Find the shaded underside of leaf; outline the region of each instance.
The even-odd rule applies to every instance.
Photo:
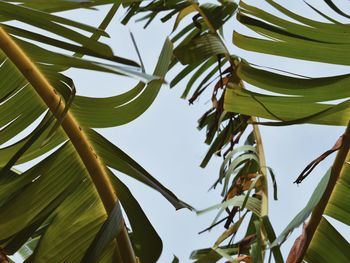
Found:
[[[303,123],[308,123],[332,125],[346,125],[350,115],[348,102],[349,95],[348,88],[349,74],[335,76],[314,78],[293,75],[292,72],[285,72],[269,69],[264,69],[251,65],[243,60],[239,65],[237,72],[238,76],[245,82],[269,92],[275,93],[277,95],[269,95],[259,92],[252,92],[248,90],[228,89],[225,98],[225,110],[278,121],[278,123],[265,123],[269,125],[283,125]],[[233,32],[233,41],[235,45],[246,50],[261,53],[303,60],[343,65],[349,65],[349,59],[343,54],[348,54],[349,44],[348,36],[350,32],[346,24],[329,19],[329,23],[313,20],[293,12],[274,1],[267,0],[270,5],[289,18],[282,18],[257,7],[248,4],[244,1],[241,1],[237,17],[240,22],[264,38],[252,36],[238,32]],[[330,101],[342,99],[342,102],[328,103]]]
[[[321,222],[317,229],[312,241],[307,251],[305,258],[306,262],[317,262],[321,263],[334,262],[350,262],[350,245],[344,237],[328,222],[326,218],[322,218]]]

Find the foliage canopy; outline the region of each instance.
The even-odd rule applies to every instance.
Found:
[[[329,216],[349,226],[350,219],[348,154],[350,143],[349,127],[333,148],[311,163],[296,182],[301,183],[317,164],[334,151],[338,151],[334,163],[320,182],[306,206],[277,237],[268,217],[268,184],[270,175],[273,197],[277,201],[277,186],[273,170],[266,165],[259,125],[281,126],[308,123],[327,125],[347,125],[350,117],[348,85],[350,81],[349,74],[317,77],[303,76],[251,63],[243,57],[231,54],[231,44],[247,51],[294,59],[349,66],[348,48],[350,43],[349,16],[330,0],[324,0],[327,13],[308,3],[299,2],[311,12],[316,12],[323,20],[314,20],[288,9],[287,5],[271,0],[263,1],[280,15],[266,11],[263,7],[243,1],[236,2],[227,0],[210,3],[200,4],[192,0],[114,1],[109,0],[79,1],[0,1],[0,143],[9,145],[0,149],[0,259],[17,252],[22,253],[26,262],[136,262],[136,257],[142,262],[156,262],[162,251],[161,239],[128,189],[109,169],[115,169],[132,177],[161,193],[176,209],[192,207],[179,199],[122,150],[92,129],[114,127],[129,123],[145,112],[156,98],[168,71],[177,71],[176,75],[170,82],[170,87],[179,86],[186,82],[182,97],[193,103],[210,89],[212,105],[199,120],[199,129],[206,129],[206,141],[210,148],[200,166],[205,167],[214,155],[223,156],[223,161],[213,188],[222,185],[222,203],[196,213],[219,209],[218,215],[209,229],[223,222],[225,230],[212,247],[194,251],[190,258],[196,262],[216,262],[223,258],[231,262],[263,262],[268,251],[275,262],[284,262],[280,248],[292,230],[304,223],[303,231],[291,250],[286,262],[350,262],[350,245],[323,215]],[[160,14],[162,22],[175,21],[170,39],[166,39],[153,74],[146,74],[142,64],[114,54],[109,46],[99,41],[99,37],[107,37],[106,28],[121,5],[126,11],[122,24],[137,16],[147,27]],[[70,67],[127,76],[140,80],[137,85],[124,93],[105,98],[94,98],[75,95],[74,81],[64,74]],[[61,11],[98,7],[109,3],[112,7],[98,28],[68,19],[53,13]],[[223,39],[223,32],[231,22],[239,23],[245,30],[234,29],[231,42]],[[26,172],[20,173],[12,166],[34,160],[38,157],[43,157]],[[14,138],[37,121],[37,127],[19,141],[13,142]],[[124,208],[133,232],[127,232],[120,205]],[[245,233],[242,240],[233,243],[233,237],[239,232]],[[18,21],[36,29],[23,28]]]

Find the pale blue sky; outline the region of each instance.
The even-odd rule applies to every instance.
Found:
[[[171,90],[167,86],[163,87],[155,102],[147,112],[134,122],[115,128],[100,130],[102,133],[127,152],[154,176],[181,198],[196,208],[201,209],[220,202],[219,192],[206,192],[217,177],[221,158],[213,158],[206,169],[200,169],[199,165],[207,150],[207,146],[203,143],[204,135],[196,129],[198,119],[209,106],[209,97],[203,97],[191,107],[187,102],[179,98],[183,89],[180,85]],[[331,147],[343,131],[343,127],[328,127],[312,125],[301,125],[290,127],[261,127],[264,144],[267,164],[273,168],[277,176],[279,201],[270,201],[270,216],[277,234],[281,232],[291,219],[303,208],[317,183],[331,164],[332,156],[318,166],[308,179],[298,186],[293,182],[302,169],[318,155]],[[216,212],[201,216],[182,210],[175,212],[172,206],[158,193],[123,176],[163,240],[164,250],[159,262],[171,262],[174,254],[178,256],[181,262],[189,262],[188,258],[192,250],[211,246],[223,229],[219,227],[210,233],[200,235],[196,234],[210,224]],[[152,71],[164,40],[171,30],[171,23],[164,24],[156,21],[144,31],[141,24],[130,23],[127,27],[119,25],[120,14],[114,20],[108,29],[111,39],[107,41],[118,54],[137,59],[128,32],[129,28],[134,34],[148,73]],[[110,76],[80,72],[73,75],[79,93],[97,96],[104,96],[114,94],[131,87],[128,81]],[[306,75],[320,75],[348,71],[346,67],[326,66],[315,63],[304,63],[283,59],[251,54],[232,48],[233,52],[237,52],[246,58],[257,63],[275,67]],[[285,255],[292,243],[300,233],[296,230],[282,248]],[[78,15],[85,23],[87,16],[91,11],[85,11]],[[291,8],[304,8],[302,1],[297,1]],[[349,229],[342,226],[341,231],[350,237]],[[107,8],[100,8],[99,16],[107,13]],[[228,45],[230,45],[231,36],[228,31],[226,35]],[[315,15],[310,11],[307,16]],[[166,78],[171,81],[171,74]]]
[[[217,178],[221,159],[215,157],[204,170],[198,167],[208,148],[204,143],[204,134],[196,129],[198,119],[209,107],[209,97],[203,98],[191,106],[179,97],[184,89],[181,85],[171,90],[167,86],[163,87],[155,102],[147,112],[135,121],[124,126],[99,131],[130,155],[155,177],[174,192],[177,196],[200,210],[221,201],[219,191],[206,192]],[[270,201],[270,216],[275,230],[278,235],[288,223],[305,205],[315,186],[328,168],[334,156],[321,163],[309,177],[300,186],[292,183],[303,168],[318,155],[331,147],[343,131],[343,127],[328,127],[312,125],[300,125],[291,127],[261,127],[264,144],[267,164],[273,168],[277,177],[279,201]],[[207,227],[215,216],[215,212],[200,216],[185,210],[176,211],[160,194],[126,177],[122,176],[163,240],[164,250],[159,262],[163,263],[171,262],[174,254],[178,256],[181,262],[189,262],[189,256],[192,250],[211,246],[224,228],[218,227],[210,233],[198,235],[199,231]],[[142,24],[130,24],[126,27],[119,24],[121,12],[106,30],[112,38],[104,41],[110,44],[116,53],[125,57],[137,59],[129,34],[129,28],[134,34],[148,73],[152,72],[164,40],[172,27],[171,22],[165,25],[156,21],[146,30],[142,30]],[[134,81],[105,74],[77,71],[70,71],[69,75],[74,79],[79,94],[101,97],[119,93],[132,87]],[[298,62],[250,54],[233,48],[232,50],[252,61],[287,70],[297,70],[296,73],[320,75],[329,73],[329,68],[315,63],[302,64]],[[74,19],[97,26],[108,11],[108,7],[101,7],[98,12],[86,10],[75,12]],[[285,254],[292,243],[300,233],[296,230],[282,249]],[[332,67],[332,72],[344,72],[350,69]],[[294,8],[299,8],[303,1],[295,1]],[[350,237],[349,229],[342,228],[342,232]],[[231,35],[226,34],[227,42],[230,46]],[[166,80],[172,80],[170,74]],[[254,3],[261,1],[248,1]]]

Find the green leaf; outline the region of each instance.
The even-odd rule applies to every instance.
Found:
[[[325,214],[332,217],[341,222],[350,226],[350,205],[348,201],[347,203],[348,195],[350,188],[350,166],[346,164],[343,167],[340,178],[339,178],[330,198],[325,210]]]
[[[218,248],[215,250],[211,248],[207,248],[193,251],[191,254],[190,258],[197,261],[194,262],[199,263],[214,263],[221,259],[224,255],[228,257],[232,262],[233,258],[229,255],[246,254],[250,252],[245,248],[240,248],[239,244],[234,244],[232,245],[222,246]],[[218,253],[219,250],[221,254]]]
[[[109,173],[112,183],[116,191],[118,191],[118,197],[119,197],[123,207],[126,212],[133,231],[132,235],[133,239],[134,249],[137,256],[144,262],[148,262],[152,263],[157,261],[161,254],[162,250],[162,241],[145,214],[137,201],[133,196],[127,187],[115,176],[111,173]]]
[[[346,100],[338,104],[312,103],[303,101],[303,97],[291,97],[277,96],[263,95],[245,90],[227,89],[225,94],[224,109],[229,112],[236,112],[252,116],[256,116],[268,119],[281,121],[274,123],[268,122],[267,125],[289,125],[303,123],[308,123],[334,125],[346,125],[350,116],[349,105],[350,101]]]
[[[192,252],[190,258],[193,260],[197,260],[194,262],[199,263],[214,263],[221,259],[223,257],[216,252],[216,251],[211,248],[210,249],[206,249],[196,250]]]
[[[4,167],[2,167],[3,172],[10,170],[23,155],[35,142],[45,131],[52,123],[54,119],[54,115],[49,116],[48,113],[43,120],[38,127],[37,127],[35,132],[33,132],[26,142],[23,145],[8,161]]]
[[[286,15],[295,20],[306,25],[298,24],[294,22],[279,18],[262,10],[243,3],[240,14],[238,17],[242,23],[258,33],[268,38],[268,40],[245,36],[239,33],[235,32],[233,36],[233,41],[237,46],[247,50],[275,55],[327,63],[349,65],[349,61],[346,56],[349,42],[346,36],[350,34],[349,28],[345,25],[340,23],[326,23],[313,20],[303,17],[292,12],[271,0],[266,1]],[[254,15],[257,19],[250,17]]]
[[[271,167],[267,167],[268,170],[270,174],[273,186],[273,190],[274,200],[278,201],[276,200],[278,200],[277,187],[276,177],[274,172],[272,168]]]
[[[13,247],[16,239],[21,238],[19,234],[23,235],[26,228],[39,220],[43,222],[49,223],[49,227],[40,239],[38,245],[35,250],[34,256],[39,262],[47,257],[58,260],[63,257],[72,258],[78,258],[82,256],[84,249],[91,241],[98,229],[93,227],[99,227],[99,221],[96,212],[103,218],[105,213],[102,203],[96,201],[97,195],[96,191],[91,186],[91,182],[85,179],[86,173],[74,155],[74,150],[70,144],[66,144],[52,155],[44,160],[27,172],[19,177],[10,178],[4,181],[1,187],[1,193],[7,197],[1,206],[1,219],[2,221],[0,231],[6,231],[1,235],[3,239],[1,243]],[[68,238],[73,242],[72,236],[79,237],[80,243],[73,245],[64,238]],[[78,246],[80,248],[78,253],[73,248]],[[90,212],[86,215],[85,211],[88,207]],[[31,196],[29,206],[27,196]],[[86,235],[84,228],[90,232]],[[31,228],[32,234],[36,228]],[[93,220],[93,225],[89,219]],[[56,242],[52,242],[52,237]],[[85,191],[84,195],[80,194]],[[84,217],[86,220],[81,221]]]
[[[216,152],[220,149],[222,145],[229,141],[231,135],[230,130],[231,132],[232,126],[230,125],[228,125],[219,133],[210,147],[208,151],[200,165],[200,167],[205,168],[208,163],[215,152]]]
[[[100,256],[104,250],[113,239],[115,239],[124,226],[124,224],[121,207],[119,202],[117,201],[112,211],[96,235],[93,241],[90,245],[81,262],[92,263],[97,262]]]
[[[217,30],[221,28],[226,21],[234,14],[234,12],[238,6],[235,2],[231,1],[221,1],[221,5],[214,4],[210,3],[205,3],[200,5],[200,7],[204,13],[208,18],[213,27]]]
[[[346,125],[350,115],[348,108],[348,101],[349,93],[346,87],[349,80],[349,74],[334,76],[313,78],[295,75],[291,72],[285,72],[273,69],[263,69],[256,65],[251,65],[243,60],[238,66],[237,74],[241,80],[265,91],[276,93],[269,96],[262,92],[252,92],[248,90],[240,90],[236,88],[227,89],[224,108],[228,111],[275,120],[280,122],[265,122],[266,125],[289,125],[303,123],[310,123],[332,125]],[[266,0],[268,4],[283,14],[287,18],[283,18],[241,1],[237,18],[245,26],[261,36],[253,36],[238,32],[234,32],[233,41],[235,45],[246,50],[289,58],[343,65],[349,65],[349,60],[346,56],[350,44],[348,36],[350,31],[348,26],[333,19],[325,13],[320,11],[309,5],[310,10],[314,10],[330,22],[323,22],[314,20],[298,14],[271,0]],[[328,1],[328,5],[336,11],[335,6]],[[329,103],[329,101],[340,100],[344,102]]]
[[[179,259],[174,255],[174,259],[173,259],[172,263],[179,263]]]
[[[218,60],[214,58],[210,58],[200,66],[196,72],[194,72],[191,78],[187,83],[186,87],[182,95],[181,94],[181,98],[185,99],[188,95],[193,85],[203,73],[207,71],[207,70]]]
[[[329,0],[325,0],[325,3],[336,12],[341,15],[347,18],[350,18],[350,15],[349,15],[345,13],[334,4],[333,1]]]
[[[138,64],[133,61],[113,55],[114,54],[107,54],[98,49],[94,49],[88,48],[83,46],[83,47],[59,40],[37,33],[16,27],[5,25],[1,25],[8,33],[19,37],[23,37],[27,39],[37,41],[41,43],[49,45],[63,49],[67,51],[72,51],[77,53],[91,56],[108,60],[115,62],[124,64],[132,66],[138,66]]]
[[[313,41],[303,40],[295,40],[295,38],[276,33],[270,37],[276,38],[281,41],[276,41],[266,40],[245,36],[237,32],[234,32],[233,37],[233,41],[235,45],[246,50],[280,56],[305,60],[335,64],[350,65],[349,59],[350,57],[345,51],[349,49],[349,44],[322,43]],[[296,46],[299,48],[292,48]],[[325,56],[322,54],[328,54]]]
[[[223,54],[226,52],[225,48],[220,40],[217,36],[213,34],[208,33],[197,37],[193,38],[188,44],[179,46],[174,50],[174,54],[181,63],[185,65],[203,61],[213,56]]]
[[[345,87],[350,84],[350,74],[339,75],[337,76],[314,78],[310,78],[294,77],[276,73],[259,68],[254,67],[245,61],[242,61],[239,65],[237,73],[242,80],[252,85],[277,94],[286,95],[300,98],[305,102],[315,102],[328,101],[340,99],[350,96],[350,92]],[[329,90],[335,91],[330,93]]]
[[[164,81],[164,78],[169,66],[172,54],[172,43],[167,39],[164,45],[158,62],[153,74],[161,79],[152,80],[145,88],[143,83],[139,83],[131,92],[116,96],[107,98],[99,98],[77,97],[72,106],[72,112],[76,117],[80,123],[91,127],[98,128],[123,125],[135,119],[146,111],[154,101],[157,96]]]
[[[179,12],[177,16],[174,24],[173,31],[175,31],[182,19],[188,15],[193,12],[196,12],[196,10],[193,5],[190,5],[186,7]]]
[[[26,262],[80,262],[89,249],[93,256],[88,255],[93,262],[114,262],[113,256],[116,248],[114,242],[109,242],[113,236],[113,231],[108,227],[96,237],[104,223],[109,224],[107,213],[92,181],[77,151],[71,144],[62,128],[56,128],[63,124],[59,114],[57,123],[48,123],[46,129],[42,129],[47,118],[42,119],[47,107],[29,83],[26,74],[22,74],[4,53],[0,51],[0,99],[1,103],[0,126],[0,143],[9,143],[10,145],[0,149],[0,246],[10,253],[15,253],[27,242],[32,242],[32,254],[26,256]],[[7,8],[0,8],[0,19],[10,20],[18,16],[20,21],[54,33],[69,40],[58,40],[40,33],[31,32],[15,27],[5,27],[19,38],[13,37],[21,48],[25,57],[33,63],[61,97],[70,113],[70,118],[74,118],[69,105],[73,97],[73,82],[59,72],[71,67],[134,76],[150,83],[144,90],[142,85],[117,97],[116,102],[132,101],[135,97],[139,98],[140,91],[147,90],[147,95],[143,100],[147,105],[135,115],[123,120],[125,123],[134,119],[146,110],[154,100],[164,80],[172,55],[172,43],[167,40],[155,71],[162,79],[142,73],[135,68],[86,60],[73,56],[64,55],[41,47],[27,41],[33,40],[78,53],[128,64],[128,60],[120,60],[111,53],[109,47],[96,41],[97,35],[104,33],[94,28],[36,10],[32,10],[16,3],[8,3],[1,0],[0,5]],[[119,180],[116,184],[116,190],[131,223],[136,254],[145,262],[156,262],[162,250],[161,240],[129,191]],[[122,160],[121,168],[140,180],[145,182],[163,194],[178,207],[189,207],[153,178],[139,165],[122,151],[109,145],[112,154],[117,153],[117,161]],[[22,174],[7,169],[11,166],[32,160],[38,157],[47,157],[38,163],[34,163],[28,171]],[[22,139],[12,144],[8,142],[36,121],[42,121],[37,127]],[[89,123],[78,123],[82,133],[91,129]],[[89,38],[83,35],[80,30],[98,33]],[[62,4],[63,8],[78,8],[78,5],[70,6]],[[101,165],[106,169],[103,158],[96,156],[101,159]],[[57,8],[60,8],[58,0],[53,0]],[[106,125],[113,126],[112,117]],[[50,7],[45,2],[41,10]],[[40,4],[38,0],[33,0],[31,4]],[[97,0],[98,5],[103,2]]]
[[[69,1],[61,0],[52,0],[48,2],[49,1],[39,0],[22,0],[20,4],[20,5],[34,9],[39,10],[50,13],[77,9],[94,9],[98,6],[102,5],[111,4],[115,2],[114,0],[96,0],[92,1],[88,0],[67,0]],[[1,21],[7,21],[8,19],[9,18],[3,17],[1,17]],[[16,0],[12,1],[13,0],[6,0],[6,2],[17,2]]]
[[[245,195],[239,195],[241,196],[236,196],[230,199],[219,204],[215,205],[212,206],[202,210],[196,211],[197,214],[200,215],[219,208],[225,208],[231,206],[242,207],[244,201],[246,197]],[[252,197],[249,197],[246,204],[246,208],[254,213],[259,216],[260,214],[261,205],[261,201],[256,198]]]
[[[31,43],[23,41],[17,38],[15,38],[16,41],[21,47],[26,52],[31,55],[31,57],[35,62],[46,65],[55,65],[54,68],[55,70],[60,71],[66,70],[66,68],[74,68],[90,70],[99,71],[107,73],[110,73],[135,77],[146,83],[159,78],[137,71],[137,69],[130,67],[104,63],[88,60],[53,52],[49,50],[40,47]]]
[[[193,31],[194,32],[198,33],[199,31],[196,27],[195,29],[192,23],[186,26],[182,29],[174,36],[171,39],[171,40],[174,44],[176,42],[187,34],[192,35],[193,35]]]
[[[316,262],[320,263],[335,262],[350,262],[350,245],[346,239],[324,218],[322,218],[320,224],[317,229],[315,234],[307,251],[306,255],[304,259],[308,262]]]
[[[246,213],[244,215],[238,219],[235,223],[222,233],[216,241],[214,245],[214,248],[219,246],[222,242],[231,236],[236,234],[236,233],[241,225],[241,224],[245,217]]]
[[[236,147],[231,151],[227,154],[224,160],[221,165],[220,170],[220,178],[223,178],[225,175],[225,169],[226,169],[232,165],[233,164],[229,164],[232,160],[233,156],[240,152],[242,152],[246,153],[251,152],[256,154],[256,149],[254,146],[248,145],[242,145],[244,146]],[[233,166],[236,167],[236,165]]]
[[[263,258],[262,254],[264,250],[262,249],[262,245],[261,228],[261,224],[259,220],[255,220],[254,222],[256,233],[256,243],[254,243],[251,247],[252,252],[251,253],[253,260],[254,263],[259,263],[263,262]]]
[[[269,243],[271,244],[276,238],[275,232],[269,219],[268,216],[264,216],[263,218],[262,216],[262,222],[265,232],[266,232]],[[275,262],[278,263],[282,263],[284,262],[283,257],[281,253],[279,245],[270,248],[274,256]]]
[[[86,132],[97,153],[105,163],[108,166],[122,172],[147,185],[159,192],[177,209],[186,208],[191,208],[191,207],[177,198],[171,191],[166,188],[146,171],[144,168],[137,163],[129,156],[124,152],[116,146],[111,143],[96,132],[92,130],[86,130]]]
[[[68,19],[32,9],[23,6],[12,4],[7,3],[3,1],[0,1],[0,15],[5,16],[11,19],[15,19],[17,20],[42,29],[78,43],[86,47],[90,47],[93,49],[99,49],[102,54],[103,51],[107,55],[111,55],[112,51],[106,44],[100,43],[85,36],[63,25],[69,26],[84,30],[93,33],[100,30]],[[109,36],[105,33],[102,33],[102,35]]]
[[[241,22],[261,35],[265,35],[272,40],[275,37],[280,36],[279,34],[295,38],[295,41],[299,41],[303,40],[308,41],[313,41],[323,43],[337,43],[350,44],[349,40],[343,37],[350,33],[348,29],[343,24],[333,22],[332,24],[327,24],[323,22],[308,20],[310,22],[310,26],[305,25],[286,20],[255,7],[249,5],[242,2],[240,11],[238,18]],[[305,19],[293,16],[301,23],[305,23]],[[337,28],[342,32],[336,30],[334,31],[330,30],[333,26],[333,30]],[[285,11],[286,15],[290,15],[290,13]],[[257,18],[257,19],[251,17],[253,16]]]
[[[305,207],[299,212],[287,226],[274,242],[271,245],[271,247],[277,246],[282,244],[286,239],[289,234],[297,227],[303,223],[309,216],[312,212],[314,208],[318,203],[323,195],[324,192],[328,183],[331,172],[330,168],[325,175],[323,177],[315,189],[313,193]]]
[[[225,195],[227,191],[228,187],[229,180],[231,176],[238,167],[251,160],[257,162],[255,163],[259,163],[258,156],[254,153],[246,153],[248,154],[243,154],[234,159],[228,168],[225,174],[224,181],[224,187],[222,193],[222,195]],[[220,181],[223,178],[219,178]]]
[[[172,88],[176,85],[195,69],[199,66],[200,66],[200,63],[196,63],[194,64],[188,65],[178,73],[177,74],[170,83],[170,87]]]

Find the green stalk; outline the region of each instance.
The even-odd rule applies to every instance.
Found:
[[[258,125],[253,124],[253,130],[256,141],[256,146],[259,159],[260,167],[260,171],[262,174],[262,181],[263,179],[261,190],[262,194],[261,211],[261,217],[268,215],[268,191],[266,162],[264,152],[262,140],[260,132]],[[198,4],[192,0],[187,0],[196,10],[202,17],[208,28],[211,33],[217,35],[225,49],[225,57],[230,63],[234,73],[235,71],[236,65],[235,61],[231,57],[229,51],[226,46],[221,37],[217,32],[212,24],[208,18]],[[264,229],[261,227],[261,233],[263,240],[263,247],[265,247],[266,234]],[[243,88],[244,86],[240,80],[237,75],[235,78],[240,83]],[[251,115],[252,122],[255,123],[257,119]]]
[[[257,124],[253,124],[253,128],[254,136],[256,140],[256,144],[257,152],[259,158],[260,168],[260,172],[261,172],[263,176],[261,177],[263,181],[261,190],[262,192],[262,202],[261,213],[261,217],[267,216],[268,214],[268,193],[267,174],[266,163],[263,145],[260,130]],[[256,117],[251,117],[253,123],[257,122],[256,121]]]
[[[255,138],[256,138],[257,150],[259,158],[261,172],[263,176],[262,198],[262,210],[261,215],[262,217],[268,215],[268,196],[267,177],[266,164],[263,146],[261,135],[258,125],[253,125],[253,130]],[[226,50],[225,55],[226,59],[230,62],[232,67],[235,68],[235,64],[232,60],[230,56],[229,52],[226,46],[223,42],[221,36],[217,32],[213,26],[208,18],[203,11],[199,6],[199,5],[192,0],[187,0],[197,11],[202,17],[204,21],[207,25],[211,33],[216,34],[222,43]],[[251,117],[253,123],[255,122],[255,117]],[[236,79],[239,80],[238,76]]]
[[[103,165],[79,124],[71,113],[68,111],[62,123],[62,127],[76,150],[90,175],[107,213],[109,214],[117,201],[117,196],[114,190]],[[7,33],[4,29],[0,27],[0,48],[18,69],[28,81],[55,116],[59,117],[65,108],[58,93],[51,85],[37,67]],[[117,241],[120,253],[124,263],[134,263],[136,260],[125,226],[117,237]]]
[[[119,8],[121,3],[120,2],[119,0],[114,3],[109,11],[103,20],[100,24],[98,28],[99,29],[103,31],[105,30],[110,23]],[[91,35],[90,39],[98,41],[101,36],[101,31],[97,31]],[[73,56],[81,58],[82,56],[83,58],[83,54],[75,53]]]
[[[342,145],[338,152],[336,157],[333,163],[330,178],[327,185],[326,189],[321,199],[313,211],[310,219],[306,227],[306,240],[305,244],[302,249],[301,255],[296,263],[302,262],[304,256],[309,246],[322,218],[333,191],[339,178],[343,176],[348,176],[344,172],[343,168],[345,164],[346,159],[350,157],[349,148],[350,150],[350,120],[348,125],[344,134],[343,133]]]
[[[253,124],[253,131],[256,142],[256,146],[260,167],[260,171],[262,175],[261,179],[262,181],[261,191],[262,195],[261,204],[261,218],[265,217],[263,216],[268,216],[268,188],[267,173],[265,156],[264,151],[263,144],[259,127],[255,124]],[[267,236],[266,231],[264,227],[261,227],[260,234],[261,232],[262,242],[262,247],[263,252],[262,250],[263,259],[265,254]],[[256,121],[256,117],[251,117],[251,119],[254,123]]]

